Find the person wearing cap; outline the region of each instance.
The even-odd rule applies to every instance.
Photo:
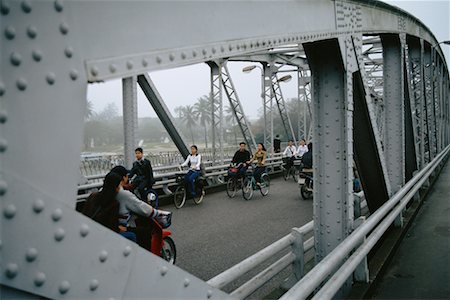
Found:
[[[159,242],[160,236],[160,233],[162,238],[162,233],[154,232],[157,228],[153,228],[149,222],[143,226],[136,225],[137,216],[140,216],[154,219],[164,227],[166,227],[166,223],[170,222],[171,216],[171,212],[156,209],[145,202],[136,197],[131,191],[123,189],[123,186],[128,183],[128,175],[129,171],[123,166],[116,166],[110,172],[115,173],[122,177],[121,185],[115,199],[119,202],[119,223],[127,228],[127,230],[137,233],[137,241],[139,245],[155,254],[160,253],[161,249],[161,243]],[[151,234],[154,241],[150,242],[149,235]]]

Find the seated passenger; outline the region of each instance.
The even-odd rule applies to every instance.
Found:
[[[232,164],[236,164],[236,166],[239,170],[238,174],[241,175],[245,175],[247,169],[247,165],[246,162],[250,160],[251,156],[250,152],[246,149],[246,143],[242,141],[239,145],[239,150],[235,152],[231,162]]]
[[[312,143],[309,143],[307,147],[308,147],[308,151],[302,156],[302,162],[305,169],[312,169],[313,165],[313,160]]]
[[[185,180],[187,183],[188,192],[190,192],[193,197],[198,196],[196,195],[195,186],[195,179],[201,175],[201,156],[202,155],[198,154],[198,149],[196,145],[192,145],[191,148],[191,153],[187,158],[184,163],[181,164],[181,168],[189,165],[189,170],[187,174],[185,176]]]

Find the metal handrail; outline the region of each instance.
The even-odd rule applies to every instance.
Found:
[[[423,184],[425,181],[447,154],[450,149],[450,144],[431,162],[421,170],[410,180],[389,200],[376,211],[360,226],[356,229],[329,254],[296,284],[279,299],[283,300],[290,299],[306,299],[330,274],[340,266],[353,249],[361,245],[361,241],[377,226],[399,202],[406,205],[407,201],[403,200],[416,192],[420,187],[419,183]],[[398,207],[394,212],[401,211]],[[367,246],[367,240],[363,245]]]

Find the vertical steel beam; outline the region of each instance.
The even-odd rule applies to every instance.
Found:
[[[333,39],[304,44],[304,48],[311,68],[314,97],[313,109],[314,127],[314,136],[315,140],[313,148],[314,174],[314,213],[316,261],[320,261],[336,247],[347,236],[349,229],[347,216],[350,186],[353,178],[349,178],[348,171],[352,166],[352,108],[351,85],[347,78],[343,63],[338,40]]]
[[[211,86],[210,99],[211,103],[212,129],[212,137],[213,157],[213,161],[216,162],[220,160],[223,164],[224,157],[223,144],[223,115],[222,92],[222,81],[221,70],[222,66],[221,62],[211,62],[207,62],[210,67],[211,73],[210,81],[211,79]]]
[[[250,149],[256,150],[256,143],[248,121],[240,101],[236,90],[225,61],[222,66],[221,74],[222,78],[222,83],[228,99],[230,106],[238,124],[244,139]]]
[[[271,79],[273,91],[274,99],[276,103],[285,132],[287,139],[292,139],[296,145],[296,139],[292,125],[289,115],[287,111],[286,104],[282,92],[279,80],[277,74],[274,72]]]
[[[391,196],[403,186],[405,181],[405,147],[404,124],[404,90],[403,51],[399,36],[394,34],[383,34],[381,38],[383,49],[383,96],[385,120],[384,130],[385,134],[384,139],[384,150],[389,178],[391,185]]]
[[[424,107],[426,114],[426,127],[428,147],[428,158],[430,162],[434,158],[436,154],[435,131],[436,127],[434,109],[435,109],[433,96],[432,79],[432,58],[431,45],[427,43],[423,42],[423,57],[424,93]]]
[[[136,76],[132,76],[134,77],[122,78],[123,104],[123,118],[124,140],[124,163],[127,168],[131,168],[134,160],[134,149],[137,145],[136,141],[137,141],[138,113],[137,100],[137,80]]]
[[[177,129],[174,122],[170,112],[156,88],[151,79],[147,73],[138,76],[137,79],[140,86],[154,110],[160,120],[174,143],[184,158],[185,158],[189,155],[189,151],[187,146],[179,131]]]
[[[310,77],[308,73],[304,70],[299,67],[297,73],[298,95],[298,140],[305,139],[306,141],[310,140],[310,130],[308,127],[308,121],[311,128],[312,119],[311,115],[310,100],[311,93],[310,88]],[[300,115],[301,111],[303,113]]]
[[[274,135],[273,128],[273,97],[274,99],[272,84],[271,80],[273,71],[272,67],[267,64],[263,64],[264,83],[264,87],[263,91],[264,95],[263,111],[264,117],[264,144],[267,150],[272,154],[274,153],[273,144]]]

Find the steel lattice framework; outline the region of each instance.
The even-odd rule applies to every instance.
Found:
[[[63,1],[14,1],[2,0],[0,8],[1,43],[0,114],[0,149],[1,271],[0,280],[5,298],[139,298],[146,297],[161,298],[226,299],[230,296],[182,270],[165,262],[80,214],[74,210],[86,93],[88,83],[136,76],[162,119],[181,149],[187,152],[183,141],[170,124],[170,115],[145,77],[146,72],[206,62],[211,66],[211,95],[214,127],[213,142],[215,149],[222,149],[222,77],[218,65],[224,60],[250,60],[263,63],[265,80],[264,90],[266,117],[265,146],[271,146],[273,134],[273,96],[272,77],[277,64],[290,64],[311,71],[312,135],[314,139],[314,223],[316,260],[320,261],[353,231],[352,161],[354,157],[371,213],[376,210],[418,171],[422,169],[448,145],[450,140],[449,72],[443,53],[431,31],[417,19],[401,10],[377,1],[335,0],[266,2],[244,1],[181,1]],[[258,19],[248,22],[248,15],[257,15]],[[233,16],[233,23],[222,16]]]

